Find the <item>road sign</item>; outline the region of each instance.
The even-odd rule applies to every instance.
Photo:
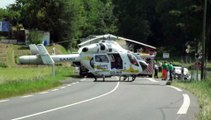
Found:
[[[0,21],[0,31],[7,32],[9,32],[9,28],[10,26],[8,21]]]
[[[163,58],[168,58],[166,59],[170,58],[170,53],[163,53]]]

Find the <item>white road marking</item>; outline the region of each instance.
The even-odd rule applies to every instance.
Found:
[[[63,109],[69,107],[80,104],[84,103],[97,99],[101,98],[110,94],[116,91],[119,86],[120,83],[118,82],[116,86],[115,85],[114,89],[108,92],[98,96],[88,99],[78,102],[74,103],[59,107],[52,109],[51,109],[44,111],[36,113],[29,115],[27,115],[25,116],[12,119],[13,120],[19,120],[32,117],[47,113]]]
[[[60,90],[58,89],[54,89],[50,91],[52,91],[52,92]]]
[[[59,89],[65,89],[67,87],[64,86]]]
[[[85,81],[87,79],[85,78],[84,78],[79,81]]]
[[[159,82],[155,80],[156,79],[150,78],[146,78],[146,79],[151,81],[152,82]]]
[[[79,82],[76,82],[77,85]]]
[[[69,87],[73,85],[69,84],[67,86]]]
[[[6,102],[10,100],[8,99],[3,99],[5,100],[0,100],[0,103]]]
[[[47,91],[43,91],[45,92],[41,92],[38,94],[46,94],[50,92]]]
[[[186,114],[190,105],[190,99],[188,95],[187,94],[183,94],[183,103],[179,110],[178,110],[177,114]]]
[[[22,98],[28,98],[34,96],[32,95],[27,95],[25,96],[20,97]]]
[[[181,92],[183,91],[179,88],[172,86],[168,86],[166,87],[172,88],[180,92]]]

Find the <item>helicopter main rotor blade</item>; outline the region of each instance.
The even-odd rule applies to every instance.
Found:
[[[156,49],[156,47],[142,43],[137,41],[125,38],[121,37],[118,37],[118,39],[119,39],[131,42],[141,45],[154,49]]]
[[[106,39],[110,38],[117,39],[118,37],[111,34],[107,34],[103,35],[98,35],[93,38],[90,39],[86,41],[79,44],[78,46],[81,46],[87,43],[100,39],[105,38]]]
[[[101,35],[95,36],[95,37],[88,40],[79,44],[79,46],[81,46],[85,44],[99,39],[105,38],[109,39],[107,38],[114,39],[118,39],[127,41],[135,43],[141,45],[154,49],[156,49],[156,47],[142,43],[134,40],[129,39],[122,37],[117,36],[110,34],[104,34],[106,35]]]

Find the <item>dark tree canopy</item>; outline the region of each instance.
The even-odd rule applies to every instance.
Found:
[[[204,1],[196,0],[124,0],[46,0],[42,1],[38,0],[17,0],[15,4],[11,5],[7,10],[0,9],[0,19],[6,19],[12,22],[13,25],[22,24],[25,29],[34,29],[50,31],[53,42],[68,41],[70,42],[64,44],[66,47],[71,46],[75,47],[78,43],[79,38],[91,35],[103,34],[110,33],[125,37],[153,45],[157,47],[163,47],[170,51],[178,54],[179,55],[184,52],[186,48],[185,43],[191,43],[194,47],[199,46],[202,40],[202,27],[203,19]],[[207,21],[207,45],[209,45],[211,40],[211,0],[208,0]],[[207,47],[210,54],[211,52],[211,47]]]

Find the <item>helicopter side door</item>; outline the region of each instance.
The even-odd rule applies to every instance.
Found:
[[[105,76],[109,76],[110,75],[110,71],[111,67],[108,55],[107,54],[103,54],[102,53],[98,54],[94,54],[94,70],[96,74],[100,76],[104,75]]]
[[[111,68],[110,72],[111,76],[118,76],[122,74],[123,65],[123,61],[119,53],[108,53],[109,58],[110,62]]]

